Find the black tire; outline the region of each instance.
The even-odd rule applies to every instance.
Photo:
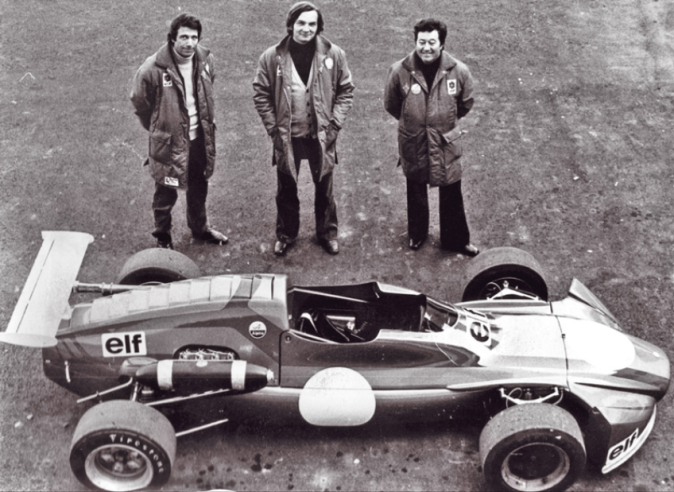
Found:
[[[158,248],[153,248],[140,251],[129,258],[124,265],[114,283],[130,285],[141,285],[151,283],[164,283],[200,277],[201,273],[199,267],[189,258],[183,254],[173,250]]]
[[[79,481],[88,487],[100,490],[113,491],[128,491],[160,487],[169,480],[176,450],[176,438],[174,429],[166,417],[156,410],[136,402],[120,400],[101,403],[88,410],[79,422],[74,434],[70,451],[70,464],[73,472]]]
[[[462,301],[486,300],[492,297],[506,287],[528,294],[533,295],[544,301],[548,301],[548,288],[545,274],[541,266],[530,253],[513,247],[503,247],[486,250],[468,263],[462,286]]]
[[[529,491],[546,492],[560,492],[572,485],[583,472],[586,461],[586,452],[580,428],[571,414],[565,410],[551,404],[524,404],[509,408],[499,413],[486,425],[481,434],[479,447],[482,466],[485,478],[491,489],[515,492]]]

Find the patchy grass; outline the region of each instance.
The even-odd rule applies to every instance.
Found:
[[[320,4],[326,18],[326,36],[346,50],[357,88],[354,107],[338,142],[340,160],[336,180],[342,253],[333,259],[313,244],[312,187],[306,169],[301,173],[302,221],[299,244],[283,260],[273,257],[276,176],[270,165],[270,145],[252,103],[252,80],[259,53],[280,38],[290,0],[213,1],[191,1],[188,9],[204,20],[204,44],[214,51],[217,63],[218,162],[208,201],[212,224],[232,237],[224,249],[190,245],[182,200],[175,213],[176,246],[197,261],[205,272],[284,272],[300,284],[341,283],[376,278],[453,300],[459,295],[457,281],[466,259],[439,252],[437,216],[431,216],[431,242],[415,254],[405,248],[406,218],[403,178],[397,164],[395,122],[383,111],[383,89],[387,67],[413,49],[411,28],[416,19],[433,14],[447,21],[450,31],[446,48],[469,65],[477,82],[475,109],[462,124],[467,131],[464,190],[473,238],[481,247],[516,246],[532,252],[549,271],[553,296],[562,296],[572,276],[580,277],[623,321],[626,330],[673,350],[668,321],[674,292],[672,194],[674,175],[671,123],[674,74],[671,61],[673,8],[669,2],[650,0],[585,1],[487,0],[461,4],[442,1],[325,1]],[[79,277],[85,281],[111,281],[127,256],[152,244],[150,203],[153,184],[142,164],[148,142],[127,101],[131,78],[138,66],[164,42],[168,22],[184,5],[146,0],[100,4],[81,0],[29,1],[4,3],[0,36],[0,188],[3,198],[0,208],[0,320],[6,324],[39,248],[41,229],[63,229],[87,231],[96,237]],[[66,452],[78,411],[71,397],[40,376],[38,356],[24,349],[0,348],[6,362],[0,366],[0,454],[15,465],[0,472],[3,490],[73,490],[79,486],[67,468]],[[666,490],[671,483],[665,472],[674,457],[665,437],[674,431],[668,396],[651,439],[630,463],[608,478],[589,473],[577,490]],[[427,463],[422,483],[418,474],[399,473],[388,483],[382,470],[360,476],[362,488],[447,489],[447,476],[457,476],[451,465]],[[463,456],[462,489],[477,490],[482,486],[472,443]],[[287,473],[280,482],[267,474],[265,483],[244,477],[234,486],[224,470],[216,481],[235,488],[287,489]],[[170,486],[195,491],[205,484],[188,465]],[[296,489],[320,487],[320,482],[299,479],[310,465],[297,456],[298,469],[290,465]],[[211,459],[194,438],[188,445],[198,460]],[[339,470],[343,484],[351,484],[349,467]],[[444,447],[445,436],[427,446]],[[411,436],[410,443],[432,439]]]

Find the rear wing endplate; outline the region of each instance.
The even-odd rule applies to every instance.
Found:
[[[87,233],[60,231],[42,231],[43,243],[19,298],[6,331],[0,333],[0,342],[23,346],[40,348],[54,346],[57,342],[55,336],[61,321],[68,307],[68,301],[88,245],[94,241],[93,236]]]

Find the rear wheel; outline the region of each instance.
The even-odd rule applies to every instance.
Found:
[[[584,470],[586,459],[585,449],[580,428],[571,414],[561,408],[547,404],[524,404],[506,409],[495,416],[485,427],[480,436],[480,457],[486,481],[493,489],[514,492],[560,492],[572,485]]]
[[[175,456],[176,446],[175,432],[170,422],[159,411],[135,402],[122,400],[102,403],[88,410],[81,419],[75,431],[70,450],[70,466],[77,479],[88,487],[106,491],[129,491],[160,487],[168,481]]]
[[[129,258],[124,265],[119,274],[115,283],[119,284],[136,285],[163,283],[201,277],[200,268],[189,258],[183,254],[173,250],[158,248],[153,248],[140,251]]]
[[[544,271],[540,265],[531,254],[518,248],[508,247],[503,247],[486,250],[468,264],[462,287],[462,301],[487,300],[492,298],[500,293],[507,293],[507,289],[527,295],[533,295],[544,301],[548,300],[548,289]],[[518,298],[517,293],[510,296],[501,294],[500,299]]]

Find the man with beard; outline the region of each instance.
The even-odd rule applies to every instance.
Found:
[[[315,188],[315,210],[316,233],[318,241],[327,252],[334,255],[339,253],[337,212],[333,191],[333,170],[337,161],[336,138],[352,105],[354,87],[344,51],[321,35],[324,25],[321,11],[310,2],[303,1],[291,6],[286,19],[287,36],[276,45],[269,48],[261,55],[253,84],[255,106],[273,143],[273,164],[277,169],[277,210],[275,255],[284,256],[299,234],[300,210],[297,182],[301,159],[307,159]]]
[[[433,19],[423,19],[414,26],[416,48],[408,56],[392,65],[389,70],[385,93],[385,109],[398,120],[399,162],[407,179],[407,198],[409,247],[413,250],[419,249],[427,239],[429,224],[428,185],[439,187],[440,240],[442,248],[472,256],[479,254],[478,248],[471,244],[469,231],[465,213],[461,188],[462,171],[460,158],[462,153],[458,120],[466,115],[473,106],[473,81],[467,66],[444,51],[447,28],[443,22]]]

